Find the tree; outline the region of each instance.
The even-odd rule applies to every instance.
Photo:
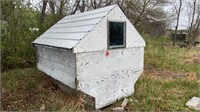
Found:
[[[69,12],[65,13],[69,15],[77,13],[77,11],[83,12],[86,11],[95,9],[114,4],[118,4],[122,10],[129,19],[136,27],[139,31],[146,32],[150,32],[151,28],[152,27],[156,27],[155,23],[158,21],[159,21],[159,25],[161,25],[162,31],[163,33],[163,29],[165,29],[166,24],[165,26],[166,20],[167,18],[166,13],[163,9],[163,6],[169,2],[168,0],[122,0],[62,0],[54,2],[56,1],[54,0],[43,0],[42,12],[41,16],[41,20],[43,20],[44,16],[44,12],[50,14],[54,19],[53,15],[58,15],[56,11],[56,9],[61,9],[63,9],[67,7],[68,11]],[[47,4],[51,1],[52,2],[50,6],[50,12],[45,12],[46,8],[49,8],[46,4]],[[54,4],[54,6],[57,6],[55,9],[53,8],[52,4]],[[56,5],[60,3],[60,6],[58,6]],[[160,30],[158,29],[154,28],[158,31]],[[162,33],[156,33],[160,35]],[[65,4],[66,5],[61,5],[61,4]],[[60,11],[59,14],[60,16]]]
[[[176,16],[176,21],[175,32],[173,40],[173,45],[175,46],[177,38],[177,33],[179,25],[179,21],[182,7],[183,3],[183,0],[179,0],[178,4],[180,4],[178,6],[174,5],[173,5],[175,9],[175,11],[177,18]],[[174,3],[173,2],[173,4],[174,4]]]
[[[72,8],[72,10],[71,14],[75,14],[78,9],[79,5],[81,1],[82,0],[76,0]]]
[[[194,37],[198,37],[196,36],[200,35],[200,2],[198,2],[197,7],[197,12],[196,10],[197,14],[196,21],[194,25]],[[192,39],[195,40],[196,40],[196,38]]]
[[[80,2],[79,5],[79,10],[82,12],[84,12],[86,8],[86,5],[85,0],[82,0],[81,4]]]
[[[40,29],[41,29],[40,31],[42,32],[46,30],[48,28],[54,24],[59,20],[64,17],[65,13],[66,12],[63,12],[67,10],[65,6],[68,2],[68,0],[58,0],[60,1],[52,0],[42,0],[38,3],[42,2],[41,9],[40,24]]]
[[[157,25],[153,24],[156,23],[158,20],[160,25],[161,24],[161,22],[164,27],[161,28],[165,28],[165,25],[167,18],[166,12],[163,10],[163,6],[167,4],[168,2],[168,0],[134,0],[132,1],[125,1],[125,3],[123,3],[123,8],[121,9],[125,11],[124,12],[129,19],[140,32],[148,33],[151,32],[152,27],[156,27]]]
[[[31,8],[26,6],[22,0],[12,1],[7,1],[3,0],[2,2],[1,0],[1,29],[0,27],[1,33],[1,48],[2,55],[1,53],[2,61],[2,69],[4,70],[10,68],[21,67],[25,67],[34,63],[35,61],[35,57],[34,52],[35,54],[33,47],[31,43],[38,35],[38,32],[34,31],[31,31],[30,29],[39,27],[38,26],[38,22],[36,18],[36,17],[38,13],[36,12]]]
[[[62,0],[60,1],[59,12],[59,19],[61,19],[64,15],[64,7],[67,2],[67,0]]]
[[[47,4],[47,0],[43,0],[42,2],[43,2],[41,14],[40,27],[42,27],[44,22],[45,14]]]
[[[190,25],[189,28],[189,33],[188,38],[189,46],[190,48],[193,43],[194,45],[194,42],[197,36],[198,36],[199,30],[199,23],[200,25],[199,20],[200,20],[199,18],[200,14],[199,11],[200,13],[199,8],[200,2],[196,1],[198,0],[193,0],[190,2],[188,2],[188,5],[191,10],[190,10],[192,14],[191,19]],[[196,19],[196,23],[195,20],[195,18]],[[196,18],[195,17],[196,15]]]

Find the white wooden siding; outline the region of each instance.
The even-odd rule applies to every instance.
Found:
[[[82,91],[87,94],[92,96],[96,99],[95,100],[96,109],[101,108],[110,104],[111,104],[119,99],[130,95],[133,94],[134,90],[134,85],[143,70],[144,54],[144,49],[143,47],[139,47],[137,48],[119,49],[109,50],[109,56],[105,56],[107,51],[103,52],[99,52],[81,53],[76,54],[76,66],[77,70],[78,90]]]
[[[39,69],[55,79],[70,87],[81,91],[95,98],[95,108],[98,109],[106,106],[114,102],[118,99],[129,96],[129,95],[133,94],[135,82],[136,82],[143,70],[144,58],[144,49],[145,43],[143,39],[131,23],[126,17],[121,10],[117,5],[107,7],[69,16],[64,18],[48,30],[46,32],[33,42],[36,47],[38,59],[37,66]],[[107,42],[107,21],[126,21],[126,48],[114,49],[108,49]],[[106,56],[107,51],[109,55]],[[74,83],[76,78],[76,84]]]
[[[41,46],[36,46],[37,54],[37,65],[38,69],[44,72],[48,75],[59,81],[68,86],[72,88],[75,88],[75,76],[76,78],[75,69],[75,57],[70,50],[66,50],[54,48]]]
[[[126,48],[139,47],[144,47],[145,45],[145,43],[143,39],[136,29],[134,27],[121,10],[118,6],[117,6],[113,8],[111,12],[105,16],[103,20],[102,20],[94,27],[92,31],[85,36],[76,46],[75,44],[74,51],[72,52],[76,53],[87,52],[100,51],[104,51],[108,49],[107,42],[108,39],[107,34],[107,30],[108,30],[107,26],[107,22],[110,21],[125,21],[126,23]]]

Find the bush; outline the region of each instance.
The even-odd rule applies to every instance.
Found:
[[[1,26],[1,58],[2,70],[4,70],[16,68],[20,68],[30,66],[34,64],[35,62],[35,56],[34,47],[33,47],[31,42],[39,35],[39,32],[35,31],[31,31],[30,28],[38,27],[38,22],[36,18],[39,13],[35,12],[33,9],[25,7],[25,6],[18,1],[19,2],[5,1],[1,1],[4,6],[3,8],[2,6],[2,16],[1,21],[2,19]]]

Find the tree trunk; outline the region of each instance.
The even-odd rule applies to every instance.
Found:
[[[86,3],[85,5],[85,0],[82,0],[82,5],[79,4],[79,8],[81,12],[84,12],[85,11]]]
[[[91,5],[93,8],[94,9],[98,8],[97,7],[96,0],[90,0],[91,4]]]
[[[72,10],[71,14],[75,14],[79,6],[80,2],[80,0],[76,0],[75,4]]]
[[[49,3],[51,14],[53,17],[54,19],[55,17],[55,7],[54,0],[49,0]]]
[[[147,1],[145,0],[143,6],[142,5],[142,10],[139,15],[136,19],[134,23],[134,24],[136,27],[139,22],[141,18],[144,14],[148,5],[150,2],[150,0]]]
[[[182,6],[182,0],[179,0],[179,6],[177,14],[176,24],[175,29],[175,33],[173,41],[173,44],[175,47],[177,39],[177,34],[179,23],[180,14]]]
[[[61,19],[62,18],[64,14],[63,13],[63,9],[65,4],[65,0],[61,0],[60,2],[59,15],[59,19]]]
[[[194,35],[192,34],[193,32],[193,27],[195,15],[196,9],[196,0],[194,0],[193,5],[192,19],[191,22],[190,29],[188,37],[189,47],[191,47],[194,41],[193,39],[192,39]]]
[[[47,0],[43,0],[43,4],[42,9],[40,21],[40,28],[41,30],[39,31],[43,31],[43,26],[45,17],[45,13],[47,4]]]

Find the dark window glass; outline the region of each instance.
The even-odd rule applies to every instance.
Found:
[[[109,22],[109,48],[124,47],[125,45],[125,33],[124,35],[125,31],[125,22]]]

